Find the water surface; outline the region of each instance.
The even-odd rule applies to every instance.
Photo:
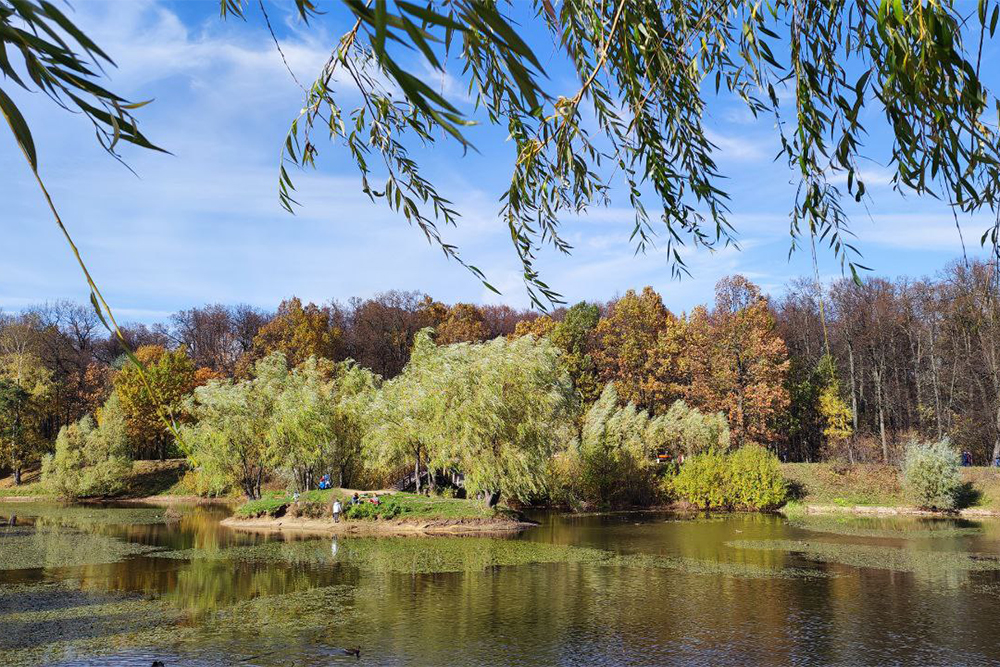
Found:
[[[691,516],[650,513],[577,516],[539,514],[540,526],[513,537],[287,538],[242,534],[219,526],[227,511],[217,507],[181,507],[181,520],[167,520],[164,508],[104,508],[20,503],[0,506],[0,518],[16,512],[19,526],[0,528],[0,665],[150,665],[154,659],[169,665],[678,665],[1000,665],[1000,647],[993,628],[1000,605],[1000,522],[831,517],[796,519],[759,515]],[[343,652],[360,646],[360,661]]]

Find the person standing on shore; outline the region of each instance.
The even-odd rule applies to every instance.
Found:
[[[339,523],[340,517],[342,510],[342,506],[341,502],[339,498],[334,500],[332,507],[332,512],[333,518],[335,523]]]

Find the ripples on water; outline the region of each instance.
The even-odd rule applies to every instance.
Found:
[[[0,665],[150,665],[154,659],[169,665],[643,665],[967,665],[1000,664],[1000,649],[993,628],[1000,598],[1000,522],[827,517],[796,519],[757,515],[698,517],[642,513],[595,516],[539,515],[542,525],[512,538],[264,538],[220,528],[224,509],[187,506],[180,521],[165,522],[163,508],[58,507],[31,503],[0,507],[0,518],[14,511],[26,525],[0,530]],[[343,652],[361,646],[360,661]]]

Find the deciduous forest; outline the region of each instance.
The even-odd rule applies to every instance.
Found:
[[[112,456],[124,461],[188,455],[202,467],[239,461],[255,469],[219,473],[208,485],[242,487],[252,498],[270,473],[281,468],[307,489],[322,470],[335,470],[343,484],[416,469],[447,470],[458,460],[472,488],[490,493],[501,478],[507,494],[527,498],[554,491],[545,484],[552,467],[577,465],[559,454],[571,449],[573,457],[608,456],[607,429],[618,428],[622,435],[612,449],[637,441],[633,466],[668,450],[676,457],[694,450],[759,443],[786,461],[900,462],[907,441],[948,439],[982,465],[992,462],[1000,449],[1000,320],[996,291],[996,266],[960,259],[927,279],[841,279],[820,290],[812,279],[792,282],[779,297],[770,297],[741,275],[719,281],[714,302],[685,313],[669,309],[669,296],[647,287],[604,303],[583,302],[545,314],[495,305],[445,304],[421,293],[396,291],[318,305],[290,297],[271,312],[245,305],[205,305],[178,312],[157,325],[127,325],[123,331],[147,369],[145,379],[105,332],[91,306],[59,301],[4,315],[0,329],[0,415],[4,469],[17,477],[55,450],[49,469],[94,466]],[[592,497],[613,495],[605,479],[590,479]],[[228,434],[227,449],[215,445],[219,432]],[[679,437],[685,423],[699,434]],[[246,421],[235,425],[231,415],[245,412]]]

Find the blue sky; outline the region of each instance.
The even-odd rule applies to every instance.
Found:
[[[110,88],[133,99],[156,99],[138,115],[147,135],[174,155],[129,151],[126,156],[138,179],[98,149],[86,120],[65,114],[41,96],[8,89],[32,124],[44,178],[107,299],[124,320],[152,322],[180,309],[211,302],[246,302],[270,309],[290,294],[320,303],[392,289],[416,289],[445,301],[529,303],[505,225],[497,218],[498,200],[512,165],[512,148],[494,128],[473,129],[470,135],[481,152],[466,156],[444,144],[417,155],[464,216],[459,228],[445,230],[445,236],[504,293],[497,297],[425,241],[421,233],[360,193],[360,182],[345,152],[335,146],[320,144],[319,170],[296,176],[302,208],[294,218],[280,209],[276,196],[277,158],[288,125],[302,105],[302,95],[285,70],[253,2],[246,21],[219,19],[217,0],[100,2],[74,2],[75,19],[120,65],[110,74]],[[722,276],[741,272],[775,295],[794,277],[813,273],[807,252],[789,258],[788,216],[794,193],[788,168],[771,160],[776,150],[771,120],[752,121],[736,101],[721,99],[710,102],[709,120],[742,248],[686,251],[692,277],[674,281],[661,251],[635,256],[628,240],[633,221],[625,197],[582,218],[568,218],[562,229],[575,248],[571,257],[544,251],[537,265],[546,281],[570,301],[609,298],[632,288],[654,285],[672,310],[683,311],[711,299],[714,283]],[[87,300],[87,289],[10,136],[0,137],[0,197],[6,251],[0,254],[0,307],[8,311],[55,299]],[[962,252],[950,209],[940,203],[892,192],[884,165],[886,135],[873,131],[867,209],[848,207],[865,263],[882,275],[929,275]],[[267,3],[292,68],[303,82],[312,80],[348,21],[336,12],[304,27],[292,17],[290,3]],[[970,257],[982,253],[977,242],[987,221],[961,218]],[[572,95],[578,85],[556,64],[549,70],[554,83]],[[839,265],[830,253],[822,253],[819,266],[825,279],[839,276]],[[873,110],[869,128],[883,130]]]

